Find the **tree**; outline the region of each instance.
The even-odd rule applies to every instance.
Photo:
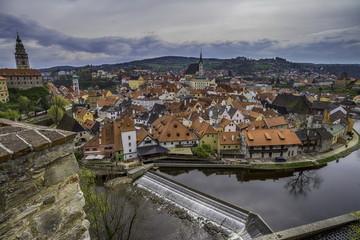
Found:
[[[16,120],[20,118],[20,114],[15,110],[11,109],[7,109],[6,111],[0,111],[0,118],[4,118],[12,120]]]
[[[23,113],[27,113],[33,109],[34,107],[33,105],[32,107],[31,101],[25,96],[20,96],[17,101],[17,102],[19,105],[19,111]]]
[[[315,189],[319,188],[323,181],[323,180],[315,171],[311,171],[305,170],[307,171],[301,171],[295,174],[293,177],[289,178],[284,187],[288,189],[289,193],[295,196],[295,197],[300,196],[305,196],[310,192]]]
[[[351,225],[350,224],[350,228],[351,230],[349,236],[350,234],[350,239],[355,240],[360,238],[360,220],[357,221],[357,222]],[[355,212],[351,213],[354,214],[356,218],[360,219],[360,211],[359,212]]]
[[[83,168],[80,171],[80,186],[85,198],[85,205],[84,209],[87,215],[87,218],[90,222],[90,233],[93,239],[106,239],[110,240],[115,239],[124,239],[128,240],[133,238],[136,233],[134,229],[143,217],[141,208],[144,200],[142,196],[135,191],[124,185],[108,192],[106,190],[97,188],[95,182],[95,175],[91,170]]]
[[[60,96],[57,95],[52,97],[52,106],[51,104],[49,111],[48,109],[48,114],[52,119],[55,124],[58,124],[59,122],[62,118],[65,112],[65,106],[67,106],[69,104],[67,100],[66,100]]]
[[[193,154],[200,157],[205,158],[209,157],[214,152],[212,148],[209,144],[203,144],[203,145],[195,147],[193,150]]]

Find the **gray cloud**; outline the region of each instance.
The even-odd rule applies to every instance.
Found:
[[[116,36],[102,37],[75,37],[42,25],[26,16],[18,17],[0,12],[0,51],[4,53],[0,55],[0,67],[13,67],[13,56],[15,36],[18,29],[27,49],[30,54],[30,59],[33,67],[37,68],[63,64],[76,65],[124,62],[125,61],[169,55],[196,56],[202,48],[205,57],[230,58],[238,56],[244,56],[254,58],[259,58],[280,56],[295,61],[334,63],[360,63],[360,26],[350,28],[331,30],[325,32],[309,34],[305,39],[285,40],[278,40],[267,38],[250,41],[239,40],[225,41],[202,41],[174,42],[164,41],[155,34],[149,34],[142,37],[133,38]]]

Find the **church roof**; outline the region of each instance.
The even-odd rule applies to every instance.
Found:
[[[187,75],[195,75],[199,70],[199,63],[191,63],[187,69],[184,74]]]

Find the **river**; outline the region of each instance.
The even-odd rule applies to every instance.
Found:
[[[181,169],[160,169],[160,173],[179,182],[231,203],[259,214],[266,221],[273,231],[277,231],[329,218],[348,213],[355,210],[360,210],[360,149],[345,157],[330,163],[326,166],[319,169],[296,172],[289,171],[271,172],[251,172],[247,170],[229,171],[200,170],[196,169],[191,170]],[[355,128],[358,132],[360,129],[360,122],[356,122]]]

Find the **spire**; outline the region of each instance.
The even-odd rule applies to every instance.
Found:
[[[16,64],[18,69],[26,69],[30,68],[29,63],[28,56],[26,52],[23,44],[19,36],[19,34],[20,33],[16,32],[17,34],[15,50],[15,58]]]
[[[202,54],[202,49],[200,52],[200,58],[199,63],[203,63]]]

